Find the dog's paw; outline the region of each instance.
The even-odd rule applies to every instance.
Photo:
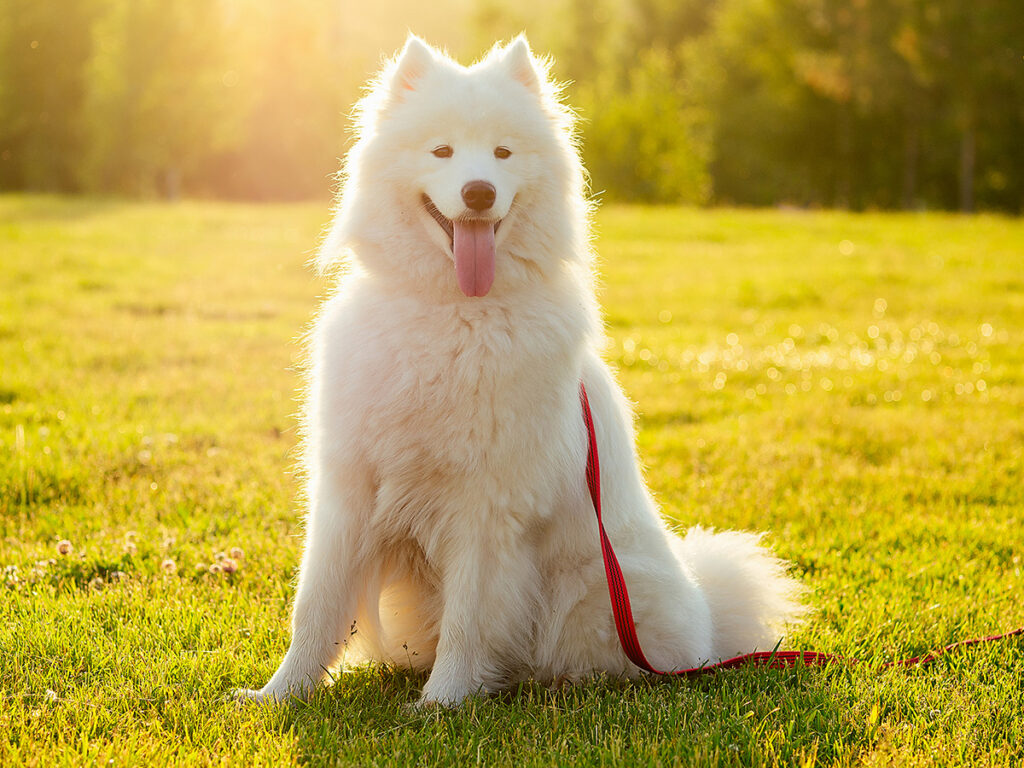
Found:
[[[236,689],[230,692],[227,700],[232,701],[241,706],[247,704],[253,703],[260,704],[280,704],[289,697],[280,697],[264,688],[259,690],[253,689]]]
[[[419,712],[439,711],[457,708],[461,704],[464,699],[458,699],[453,697],[447,698],[435,698],[423,695],[416,701],[408,706],[413,710]]]
[[[486,695],[486,690],[480,685],[472,685],[456,679],[446,679],[436,675],[432,675],[425,685],[420,697],[415,706],[422,710],[432,708],[437,709],[441,708],[450,709],[458,707],[469,697]]]

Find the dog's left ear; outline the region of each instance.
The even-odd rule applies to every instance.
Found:
[[[513,78],[520,82],[537,95],[541,95],[542,73],[538,71],[536,60],[524,35],[520,34],[505,47],[502,57],[502,62]]]

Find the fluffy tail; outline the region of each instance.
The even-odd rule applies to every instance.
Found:
[[[676,554],[704,593],[711,611],[713,635],[713,660],[727,658],[756,650],[770,650],[778,644],[785,625],[798,622],[808,609],[800,602],[805,589],[787,574],[786,565],[760,543],[761,535],[732,531],[716,533],[712,530],[693,527],[683,539],[676,538],[673,545]]]

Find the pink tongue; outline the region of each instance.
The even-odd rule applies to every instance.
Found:
[[[462,221],[454,220],[454,253],[456,272],[459,285],[464,294],[471,297],[481,297],[487,294],[492,286],[495,273],[495,244],[493,223],[479,220]]]

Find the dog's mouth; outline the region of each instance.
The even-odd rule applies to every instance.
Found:
[[[454,257],[457,278],[460,288],[467,297],[482,297],[489,292],[493,284],[495,272],[495,235],[503,220],[492,220],[475,217],[460,217],[453,220],[447,217],[438,209],[429,196],[423,193],[422,200],[425,209],[447,235]]]
[[[429,196],[424,193],[421,198],[424,206],[429,215],[433,218],[446,233],[451,242],[454,237],[454,226],[452,220],[442,214],[433,202]]]

